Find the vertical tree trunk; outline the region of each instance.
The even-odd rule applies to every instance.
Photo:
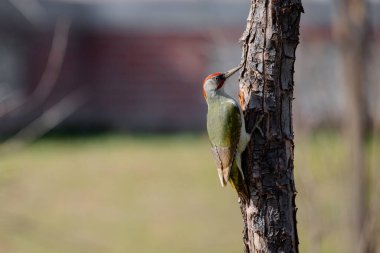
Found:
[[[241,202],[241,209],[244,221],[244,241],[246,253],[260,252],[298,252],[298,240],[296,224],[295,189],[293,171],[293,153],[294,149],[292,119],[293,79],[295,56],[295,51],[299,41],[299,27],[300,15],[303,10],[300,0],[279,1],[275,0],[251,0],[251,6],[246,29],[242,37],[243,45],[243,60],[245,65],[240,78],[240,102],[244,112],[248,130],[251,130],[257,120],[263,116],[263,120],[259,123],[260,131],[255,131],[246,151],[243,155],[243,166],[250,195],[249,203]]]
[[[365,79],[366,67],[365,60],[367,56],[368,44],[368,28],[366,5],[365,0],[341,0],[338,15],[339,20],[337,30],[338,40],[341,56],[347,100],[345,126],[348,144],[350,148],[349,158],[349,162],[351,166],[353,179],[351,183],[353,192],[352,206],[353,216],[352,239],[358,242],[354,251],[359,253],[368,252],[368,238],[362,238],[366,216],[366,201],[368,181],[366,175],[364,154],[364,141],[365,133],[368,128],[367,124],[369,120],[368,111],[365,98]]]

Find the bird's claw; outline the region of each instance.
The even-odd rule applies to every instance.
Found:
[[[259,125],[263,119],[264,117],[264,115],[261,115],[259,119],[260,120],[257,120],[254,126],[252,131],[255,131],[253,130],[258,129],[262,137],[264,137],[264,134],[262,130],[259,126]]]

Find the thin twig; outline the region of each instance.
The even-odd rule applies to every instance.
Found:
[[[50,52],[48,60],[47,65],[39,83],[32,95],[32,98],[38,101],[44,101],[48,97],[52,90],[61,72],[62,67],[67,47],[71,22],[67,17],[60,17],[57,21],[55,29],[52,43],[52,47]]]
[[[76,111],[88,101],[88,98],[85,93],[82,89],[77,89],[65,97],[46,111],[44,113],[22,129],[12,137],[2,144],[2,151],[6,151],[13,150],[16,148],[20,148],[34,141],[45,134],[49,131],[57,126]]]
[[[54,34],[50,51],[46,67],[39,82],[34,90],[31,95],[22,100],[17,103],[11,103],[8,107],[6,101],[3,101],[3,111],[0,111],[0,118],[4,117],[25,106],[28,104],[28,108],[33,108],[40,105],[44,103],[51,93],[56,84],[61,71],[64,59],[66,52],[69,35],[70,27],[70,20],[65,17],[61,17],[57,20],[55,28]]]
[[[7,0],[30,22],[30,23],[37,27],[40,26],[43,21],[47,19],[47,12],[39,2],[34,0]]]

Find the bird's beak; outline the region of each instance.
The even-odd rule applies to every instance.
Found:
[[[225,80],[226,79],[227,79],[239,70],[243,65],[242,64],[224,73]]]

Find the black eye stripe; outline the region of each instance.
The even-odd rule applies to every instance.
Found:
[[[221,75],[219,75],[212,78],[217,81],[221,81],[223,78],[223,76]]]

